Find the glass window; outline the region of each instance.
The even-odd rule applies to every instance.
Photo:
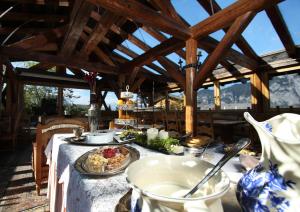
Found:
[[[14,67],[25,68],[29,68],[33,66],[38,64],[40,62],[32,61],[20,61],[16,62],[12,62],[12,64]]]
[[[124,40],[122,44],[123,46],[129,49],[139,55],[143,54],[144,52],[144,51],[134,44],[128,40]]]
[[[189,24],[193,26],[194,25],[205,19],[209,16],[205,10],[202,7],[196,0],[171,0],[171,2],[173,5],[178,14],[186,20]]]
[[[172,110],[183,110],[184,104],[184,92],[175,92],[170,94],[169,95],[169,109]]]
[[[260,55],[268,53],[275,51],[284,49],[284,48],[277,34],[265,12],[264,10],[256,15],[242,34],[248,42],[258,55]]]
[[[231,82],[220,86],[221,100],[221,109],[244,109],[251,108],[251,90],[250,81],[245,79],[242,80],[244,81]]]
[[[73,116],[85,116],[87,113],[89,107],[90,101],[90,90],[84,89],[75,89],[65,88],[63,92],[64,98],[64,110],[67,114],[71,114]]]
[[[300,108],[300,77],[299,73],[291,73],[293,74],[288,74],[276,76],[271,77],[269,81],[270,101],[270,107],[272,108],[276,108],[277,106],[281,108],[287,108],[291,106],[296,108]]]
[[[149,34],[142,29],[143,28],[139,28],[132,34],[135,36],[141,40],[141,41],[146,42],[149,46],[153,47],[160,44],[160,42],[158,41]]]
[[[114,111],[117,110],[117,101],[118,101],[117,97],[114,92],[108,92],[106,96],[105,101],[108,107],[109,108]]]
[[[287,0],[289,1],[284,1],[279,4],[279,8],[287,25],[293,39],[296,44],[300,44],[300,18],[299,14],[300,8],[300,1],[298,0]]]
[[[205,110],[214,109],[214,88],[213,86],[209,86],[211,87],[201,88],[199,89],[197,93],[197,108],[201,110]]]

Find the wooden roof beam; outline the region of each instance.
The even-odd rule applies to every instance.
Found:
[[[227,32],[221,41],[211,54],[208,56],[204,62],[195,78],[195,80],[194,89],[197,90],[205,81],[207,77],[213,70],[219,62],[226,52],[233,44],[238,38],[238,37],[243,31],[254,17],[256,13],[251,11],[237,18]]]
[[[80,52],[82,54],[88,55],[96,48],[98,44],[103,38],[107,33],[112,25],[113,25],[115,21],[116,21],[121,18],[120,17],[106,10],[100,19],[93,31],[90,35],[88,39],[84,44]]]
[[[254,60],[231,48],[225,52],[225,53],[223,58],[230,61],[234,62],[234,63],[254,71],[259,68],[259,63],[255,60]],[[198,41],[198,47],[208,52],[212,52],[220,43],[218,41],[211,37],[206,37],[199,40]]]
[[[236,45],[242,50],[244,54],[251,58],[255,60],[261,60],[259,56],[257,55],[253,49],[248,43],[242,35],[241,34],[236,42]],[[222,10],[222,9],[215,0],[197,0],[206,11],[209,15],[213,15],[213,12],[216,13]],[[226,33],[228,30],[228,28],[223,28],[223,29]],[[211,2],[213,7],[213,11],[211,10],[211,6],[210,2]]]
[[[125,64],[124,63],[124,68],[128,71],[132,71],[134,67],[138,67],[150,63],[155,60],[157,60],[159,56],[163,56],[168,54],[172,52],[177,49],[181,48],[185,45],[184,41],[180,40],[176,38],[173,37],[169,39],[152,48],[148,51],[141,55],[135,58],[129,62]]]
[[[268,7],[278,3],[282,1],[283,0],[257,0],[253,1],[245,0],[240,0],[218,12],[204,20],[192,27],[191,28],[192,37],[196,39],[198,39],[202,37],[204,37],[220,29],[224,28],[228,26],[238,17],[248,12],[249,11],[254,11],[258,12]]]
[[[20,60],[30,60],[37,61],[43,63],[47,63],[55,65],[64,66],[74,68],[84,69],[88,71],[95,71],[95,72],[111,74],[116,75],[118,74],[118,69],[115,67],[110,66],[102,64],[103,63],[90,63],[86,61],[81,60],[75,57],[69,58],[67,58],[63,56],[59,56],[41,53],[26,50],[19,48],[5,47],[1,47],[0,50],[0,55],[3,55],[12,58]]]
[[[289,56],[289,57],[294,58],[296,55],[296,47],[294,43],[290,33],[286,24],[279,9],[277,5],[275,5],[266,9],[266,12],[279,37],[285,48]]]
[[[96,46],[93,51],[97,57],[101,59],[102,61],[108,65],[112,66],[116,66],[112,59],[101,49],[97,46]],[[83,41],[87,41],[88,37],[84,32],[83,34],[82,32],[81,37]]]
[[[128,1],[120,0],[113,0],[115,1],[107,0],[89,0],[89,1],[99,5],[104,8],[108,10],[121,16],[128,17],[142,24],[147,26],[151,26],[172,35],[176,37],[184,40],[190,37],[190,32],[189,28],[183,26],[178,24],[171,18],[163,14],[161,14],[154,10],[135,0],[126,0]]]
[[[166,58],[162,56],[161,56],[156,60],[167,70],[168,74],[166,75],[165,73],[165,75],[174,78],[183,88],[185,85],[185,81],[183,75],[179,72],[179,68],[178,65]],[[145,51],[147,51],[151,49],[151,47],[144,43],[136,37],[134,35],[130,35],[128,39],[130,41]]]
[[[30,67],[31,68],[28,68],[29,71],[38,72],[44,72],[54,67],[56,65],[45,63],[39,63],[35,65]]]
[[[66,57],[70,56],[73,52],[79,39],[84,27],[88,21],[89,18],[91,13],[94,8],[94,5],[84,0],[75,0],[75,2],[71,13],[71,17],[69,27],[65,35],[64,41],[61,48],[60,54],[66,56]]]

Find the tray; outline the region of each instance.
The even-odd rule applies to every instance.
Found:
[[[114,136],[114,138],[113,136],[114,140],[120,144],[124,144],[131,143],[135,141],[135,138],[124,140],[121,139],[120,136]]]
[[[121,198],[115,208],[115,212],[130,212],[131,210],[131,199],[132,189],[131,189],[122,197]]]
[[[90,143],[86,142],[86,136],[82,136],[80,137],[85,137],[84,139],[80,140],[74,140],[75,137],[69,137],[62,139],[65,141],[69,143],[70,144],[78,145],[89,146],[98,146],[115,145],[122,145],[130,142],[117,142],[117,141],[113,139],[111,142],[105,143]]]
[[[124,146],[129,152],[130,156],[129,157],[129,161],[127,161],[125,165],[120,167],[120,168],[113,170],[111,170],[100,173],[89,172],[85,170],[84,165],[85,162],[89,154],[97,150],[98,149],[94,149],[92,150],[87,152],[78,158],[75,162],[74,166],[75,168],[80,174],[91,177],[103,177],[112,176],[121,173],[127,168],[129,164],[139,159],[140,156],[139,151],[132,147],[128,146]],[[105,146],[109,147],[112,145],[107,145]]]

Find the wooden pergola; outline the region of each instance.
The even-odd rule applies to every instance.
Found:
[[[114,91],[118,96],[120,89],[124,89],[124,85],[129,84],[132,91],[140,89],[144,94],[151,93],[152,84],[155,80],[156,90],[163,91],[183,90],[185,94],[185,118],[186,132],[194,132],[196,124],[196,93],[199,88],[209,83],[213,83],[217,89],[219,81],[251,75],[251,81],[256,90],[252,94],[251,103],[254,110],[262,112],[268,103],[266,99],[268,91],[265,76],[266,71],[275,71],[281,68],[295,67],[299,65],[299,48],[295,45],[277,4],[283,1],[277,0],[239,0],[222,10],[215,0],[198,0],[199,4],[210,14],[208,18],[191,27],[177,12],[169,0],[23,0],[1,0],[0,4],[1,12],[0,20],[1,24],[0,37],[2,44],[0,51],[1,63],[6,66],[1,66],[1,73],[5,71],[5,79],[8,79],[10,96],[7,100],[7,104],[13,107],[6,107],[13,113],[20,110],[18,103],[22,95],[23,84],[51,85],[60,87],[60,96],[63,87],[88,88],[88,84],[83,80],[84,71],[98,72],[102,79],[97,82],[98,94],[103,99],[100,91]],[[286,50],[269,56],[261,57],[257,54],[241,34],[258,12],[265,10]],[[140,28],[160,42],[157,46],[152,47],[133,33]],[[188,66],[183,72],[176,63],[165,56],[174,52],[185,60]],[[14,61],[36,61],[40,63],[27,69],[19,68],[15,70],[10,63]],[[197,48],[206,51],[209,55],[197,71],[194,65],[197,61]],[[126,39],[143,50],[143,54],[139,55],[123,44]],[[217,30],[224,30],[225,35],[219,42],[209,35]],[[232,48],[233,43],[241,49],[242,53]],[[56,73],[46,71],[56,66]],[[66,74],[66,68],[73,72],[73,76]],[[221,104],[216,100],[216,108]],[[117,52],[127,55],[131,60]],[[159,74],[151,72],[148,68],[153,70]],[[154,61],[159,62],[161,66],[157,65]]]

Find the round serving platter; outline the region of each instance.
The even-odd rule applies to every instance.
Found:
[[[116,169],[111,170],[102,172],[100,173],[90,172],[85,169],[85,162],[89,154],[92,153],[98,149],[94,149],[87,152],[78,158],[75,162],[74,166],[75,168],[80,174],[91,177],[105,177],[115,175],[120,173],[124,171],[128,166],[130,164],[135,161],[139,159],[140,155],[139,151],[132,147],[128,146],[122,146],[125,148],[129,151],[129,158],[127,162],[126,160],[126,163],[120,167]],[[106,147],[110,147],[114,145],[106,145]]]
[[[117,136],[112,137],[114,138],[111,142],[103,143],[91,143],[87,142],[87,137],[85,136],[81,136],[79,139],[75,137],[69,137],[62,139],[65,141],[69,143],[70,144],[78,145],[89,146],[99,146],[116,145],[121,145],[128,144],[133,142],[133,139],[129,140],[122,140]]]

